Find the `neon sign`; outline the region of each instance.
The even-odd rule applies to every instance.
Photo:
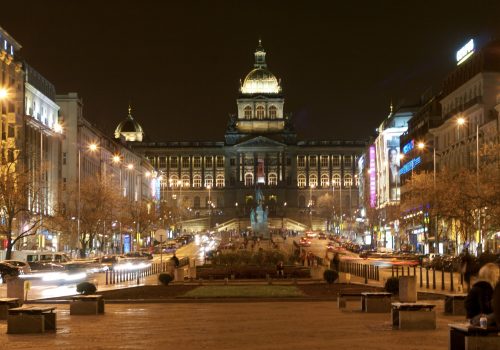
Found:
[[[399,174],[402,175],[408,172],[413,170],[414,167],[421,163],[421,157],[417,157],[415,158],[414,158],[408,162],[399,170]]]
[[[467,60],[474,52],[474,43],[473,39],[471,39],[459,50],[457,51],[456,55],[457,65],[459,65]]]
[[[412,140],[403,146],[403,154],[407,154],[409,152],[413,149],[414,149],[414,141],[412,138]]]
[[[375,155],[375,147],[373,144],[369,149],[369,169],[370,191],[370,205],[372,208],[376,206],[376,176]]]

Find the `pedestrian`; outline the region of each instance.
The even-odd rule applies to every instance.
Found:
[[[494,288],[498,282],[500,274],[499,266],[494,263],[488,263],[481,268],[478,275],[478,281],[473,285],[468,294],[465,301],[466,317],[467,319],[471,320],[471,324],[475,325],[479,325],[479,320],[481,316],[486,315],[490,325],[494,323],[494,319],[492,303]]]
[[[180,263],[178,258],[177,257],[175,253],[174,253],[171,259],[174,263],[175,267],[178,267]]]
[[[338,252],[335,252],[335,253],[332,259],[331,263],[331,267],[333,270],[338,272],[339,270],[340,258]]]
[[[276,267],[277,271],[277,277],[280,278],[280,277],[283,278],[284,276],[284,268],[283,261],[279,261]]]
[[[472,258],[469,253],[467,248],[465,248],[464,251],[464,255],[462,256],[461,263],[461,271],[464,277],[464,280],[466,284],[467,290],[468,291],[470,291],[470,280],[472,273],[473,266],[472,259]]]

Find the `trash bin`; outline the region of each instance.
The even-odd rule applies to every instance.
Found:
[[[7,284],[7,297],[10,298],[17,298],[21,300],[25,300],[25,289],[24,280],[18,277],[10,276],[5,277]]]

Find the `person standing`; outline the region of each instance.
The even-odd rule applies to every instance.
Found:
[[[488,323],[492,324],[494,320],[492,302],[494,288],[498,282],[500,274],[499,266],[494,263],[488,263],[481,268],[478,275],[479,280],[473,285],[468,294],[465,301],[466,318],[471,320],[472,325],[479,325],[479,319],[482,315],[486,315],[488,318]]]

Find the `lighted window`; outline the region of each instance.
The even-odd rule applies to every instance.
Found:
[[[355,176],[355,186],[358,187],[359,187],[359,178],[356,174]]]
[[[170,187],[179,187],[179,185],[180,185],[178,176],[174,175],[172,176],[171,176],[169,181],[170,183],[169,182]]]
[[[310,156],[309,161],[310,168],[311,167],[316,167],[317,165],[317,157],[315,156]]]
[[[252,108],[250,106],[246,106],[244,109],[244,118],[247,119],[251,119],[252,115]]]
[[[305,167],[305,156],[298,156],[297,161],[298,168],[299,167]]]
[[[347,167],[351,167],[352,165],[352,156],[344,156],[344,166]]]
[[[182,157],[182,168],[189,168],[189,166],[190,162],[189,157]]]
[[[213,177],[211,175],[207,175],[206,177],[205,175],[205,187],[213,187]]]
[[[190,179],[188,175],[183,175],[182,178],[182,186],[185,187],[189,187],[190,185]]]
[[[328,156],[324,155],[322,155],[321,158],[321,167],[328,167]]]
[[[347,173],[344,177],[344,186],[347,187],[352,187],[353,182],[352,175],[348,174]]]
[[[275,106],[271,106],[270,108],[269,106],[269,118],[274,119],[278,118],[277,117],[277,108]]]
[[[159,168],[166,168],[167,166],[167,158],[165,157],[159,157]]]
[[[339,155],[336,155],[332,156],[332,166],[335,167],[339,167],[340,165],[340,157]]]
[[[258,106],[256,109],[256,115],[258,119],[263,119],[265,115],[265,110],[263,106]]]
[[[193,187],[197,188],[201,188],[202,183],[201,176],[197,175],[196,174],[193,178]]]
[[[173,168],[177,168],[178,166],[178,158],[176,157],[171,157],[170,160],[170,166]]]
[[[299,185],[297,186],[302,188],[306,186],[306,176],[302,174],[300,175],[299,175],[297,180],[298,184]]]
[[[245,175],[245,186],[252,186],[253,184],[253,174],[249,173],[248,173],[246,174]]]
[[[312,187],[317,187],[318,183],[318,180],[317,175],[313,174],[311,176],[310,174],[309,181],[309,186]]]
[[[222,156],[217,156],[216,159],[216,164],[218,168],[223,168],[224,166],[224,157]]]
[[[326,174],[322,174],[321,177],[321,187],[328,187],[329,185],[329,176]]]
[[[193,167],[197,169],[201,168],[201,157],[197,156],[195,157],[193,157]]]
[[[334,174],[332,178],[333,186],[338,188],[339,187],[340,187],[341,182],[341,178],[339,174]]]
[[[225,182],[224,177],[223,175],[217,175],[216,180],[216,187],[221,188],[225,186]]]
[[[213,166],[213,158],[211,157],[206,157],[205,160],[205,167],[208,168],[212,168]]]
[[[277,175],[274,173],[270,173],[268,179],[268,184],[271,186],[276,186],[277,184]]]

